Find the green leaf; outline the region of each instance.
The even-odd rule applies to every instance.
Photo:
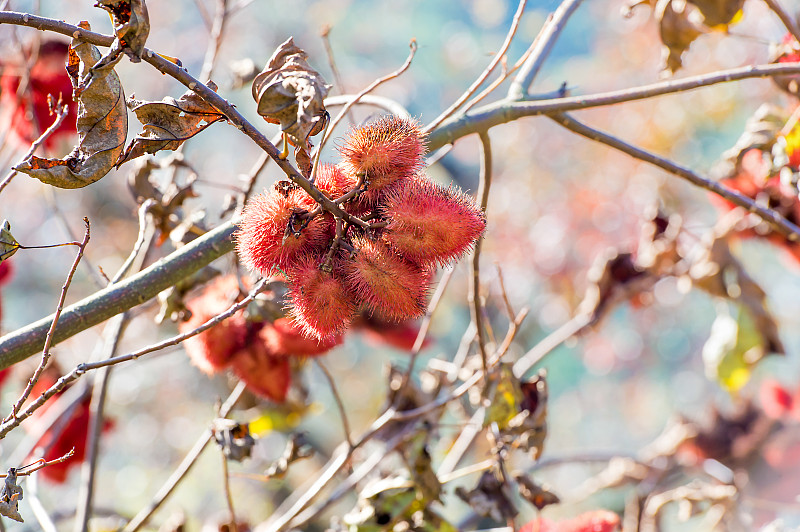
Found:
[[[0,262],[13,256],[20,247],[20,245],[13,236],[10,231],[10,224],[7,220],[3,220],[2,228],[0,226]]]

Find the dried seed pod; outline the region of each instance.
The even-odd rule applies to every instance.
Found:
[[[234,374],[254,393],[264,398],[280,403],[285,401],[291,382],[291,370],[288,357],[274,356],[262,342],[256,341],[249,344],[243,349],[237,352],[232,359],[231,368]]]

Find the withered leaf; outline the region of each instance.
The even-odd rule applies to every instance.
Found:
[[[222,450],[225,457],[231,460],[240,462],[251,456],[252,449],[256,443],[250,432],[249,425],[240,423],[226,418],[218,418],[212,421],[212,434],[215,440]]]
[[[264,476],[270,478],[282,478],[286,473],[290,465],[296,461],[310,457],[314,454],[314,449],[305,437],[303,432],[292,434],[280,458],[270,465],[264,472]]]
[[[619,252],[611,248],[607,252],[599,255],[587,274],[588,287],[579,308],[579,313],[589,316],[591,324],[598,323],[614,305],[646,290],[658,279],[635,263],[633,254]]]
[[[78,114],[77,123],[79,145],[64,159],[46,159],[33,156],[21,163],[15,169],[38,179],[47,184],[61,188],[81,188],[99,180],[111,170],[123,150],[127,134],[127,113],[122,85],[113,68],[109,66],[95,71],[85,89],[77,95]],[[73,40],[69,51],[68,70],[75,88],[79,81],[100,59],[100,53],[96,47],[87,43]]]
[[[507,485],[497,467],[482,473],[476,487],[467,492],[461,485],[455,489],[455,494],[469,505],[477,515],[491,518],[496,521],[504,523],[516,516],[518,512],[508,491]]]
[[[171,97],[166,97],[160,102],[144,102],[130,98],[127,104],[144,127],[144,131],[135,137],[117,162],[117,167],[128,161],[146,154],[150,154],[163,150],[176,150],[183,142],[199,133],[215,122],[224,119],[224,115],[215,108],[207,103],[190,89],[177,100]],[[209,87],[216,90],[216,85],[209,81]]]
[[[21,487],[17,485],[17,473],[15,468],[10,468],[4,481],[2,489],[0,492],[0,515],[4,516],[19,522],[23,522],[23,519],[19,513],[19,502],[23,497],[23,491]]]
[[[484,425],[496,422],[502,441],[516,448],[531,452],[534,459],[538,459],[541,455],[547,432],[547,401],[548,395],[545,372],[543,370],[530,381],[521,381],[514,376],[512,366],[508,364],[501,364],[498,371],[492,376],[490,393],[491,403],[487,409]]]
[[[252,87],[252,94],[257,104],[257,112],[270,123],[280,124],[282,131],[287,134],[294,144],[302,148],[306,147],[308,138],[320,132],[323,128],[327,115],[324,105],[324,100],[330,87],[318,72],[311,68],[307,61],[308,56],[305,51],[296,46],[291,37],[280,45],[261,72],[255,77]]]
[[[13,236],[10,231],[10,224],[7,220],[3,220],[2,227],[0,227],[0,262],[13,256],[20,247],[20,245]]]
[[[98,0],[95,5],[109,12],[113,19],[115,34],[115,40],[103,61],[115,62],[121,53],[126,53],[132,62],[140,62],[150,30],[149,14],[144,0]]]
[[[689,16],[693,6],[686,1],[660,0],[656,6],[655,15],[659,23],[661,40],[665,48],[663,54],[665,71],[671,74],[677,71],[682,65],[682,55],[694,40],[703,33],[703,29]]]
[[[560,502],[559,497],[547,488],[537,483],[527,476],[521,473],[516,473],[514,478],[518,485],[521,496],[533,505],[540,511],[545,507],[552,504],[556,504]]]
[[[729,25],[735,22],[740,18],[744,0],[692,0],[691,3],[696,6],[703,16],[703,23],[710,28],[715,29],[724,29]]]
[[[423,500],[427,503],[440,500],[442,486],[432,466],[432,460],[427,443],[431,434],[431,427],[429,423],[425,422],[420,425],[420,431],[410,439],[403,448],[403,455],[415,486]]]

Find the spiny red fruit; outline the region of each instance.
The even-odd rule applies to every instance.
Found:
[[[267,277],[276,265],[284,269],[291,264],[293,260],[304,253],[325,248],[332,236],[333,228],[332,218],[327,214],[318,215],[304,227],[301,215],[310,211],[316,205],[304,191],[293,185],[281,182],[267,192],[253,197],[246,205],[236,234],[237,250],[242,262],[249,268],[257,271]]]
[[[470,250],[485,228],[486,224],[484,214],[471,198],[455,187],[445,188],[423,177],[398,183],[388,192],[380,210],[390,221],[382,237],[395,251],[419,265],[443,265],[457,259]]]
[[[424,314],[430,277],[427,271],[396,254],[384,243],[363,238],[354,239],[354,244],[357,249],[355,256],[344,264],[345,286],[354,294],[357,301],[365,305],[369,310],[376,312],[390,320],[401,321],[418,317]]]
[[[193,364],[205,373],[210,375],[218,372],[227,367],[235,353],[244,346],[247,335],[247,324],[242,310],[229,318],[198,334],[187,339],[182,343]],[[234,275],[214,279],[205,289],[201,295],[187,302],[186,305],[192,314],[191,318],[179,325],[180,332],[184,333],[193,330],[215,316],[227,310],[233,303],[239,292],[238,280]]]
[[[234,374],[254,393],[264,398],[280,403],[285,401],[291,382],[291,371],[288,357],[277,356],[269,351],[263,342],[255,341],[249,343],[245,348],[237,352],[231,362],[231,368]]]
[[[317,170],[315,186],[325,193],[330,199],[334,200],[339,198],[352,190],[356,183],[355,179],[344,172],[341,168],[336,165],[330,164],[321,164]]]
[[[55,114],[51,115],[48,102],[48,93],[57,101],[61,95],[62,105],[68,105],[68,114],[57,130],[44,142],[47,148],[52,148],[62,135],[71,135],[76,132],[77,106],[72,99],[72,86],[70,78],[65,69],[68,47],[66,43],[59,41],[45,41],[40,46],[36,61],[30,70],[28,90],[21,94],[17,94],[20,83],[22,65],[15,71],[13,67],[7,67],[0,80],[0,104],[9,119],[16,141],[25,146],[29,145],[55,121]]]
[[[394,116],[386,116],[365,125],[351,128],[339,149],[343,159],[340,165],[347,175],[356,177],[363,174],[367,180],[367,190],[362,196],[362,200],[372,204],[377,201],[382,190],[400,180],[410,178],[424,167],[424,155],[426,151],[425,138],[415,120]]]
[[[307,255],[288,271],[289,283],[289,293],[291,302],[290,314],[294,322],[306,335],[326,341],[338,337],[349,324],[355,314],[356,304],[353,296],[346,288],[340,273],[342,261],[335,258],[330,271],[325,271],[320,268],[323,258],[315,255]]]
[[[276,320],[271,324],[267,324],[259,331],[258,335],[270,352],[280,355],[291,356],[317,356],[325,353],[342,342],[342,334],[330,335],[323,340],[315,338],[310,338],[302,333],[302,329],[289,318],[281,318]]]

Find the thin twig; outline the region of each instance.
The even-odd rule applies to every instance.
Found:
[[[330,39],[331,26],[326,24],[322,29],[320,35],[323,41],[324,47],[329,64],[329,66],[332,72],[337,89],[340,94],[348,94],[344,81],[338,69]],[[355,122],[351,110],[347,110],[347,116],[351,124]]]
[[[528,93],[543,64],[553,47],[561,31],[569,18],[579,6],[583,0],[564,0],[552,15],[548,18],[536,39],[537,43],[536,47],[520,70],[509,88],[508,97],[513,100],[523,99]]]
[[[398,77],[408,69],[412,61],[417,49],[417,45],[416,40],[412,39],[409,45],[410,51],[406,60],[400,68],[393,72],[383,77],[377,79],[372,83],[353,97],[353,99],[347,102],[339,113],[331,123],[327,133],[320,142],[319,150],[321,151],[327,141],[333,133],[336,127],[339,123],[352,107],[356,104],[366,95],[382,84]]]
[[[227,457],[225,456],[224,452],[220,452],[222,463],[223,482],[224,492],[229,513],[230,527],[231,532],[238,532],[238,527],[233,498],[230,485],[230,477]]]
[[[317,356],[314,361],[323,373],[329,384],[335,402],[339,411],[346,443],[352,448],[353,444],[350,434],[351,434],[350,426],[344,405],[335,383],[334,378],[326,367]]]
[[[202,0],[194,0],[196,6],[200,15],[204,22],[204,24],[209,30],[212,26],[213,22]]]
[[[13,419],[0,425],[0,440],[45,403],[51,397],[65,388],[69,383],[73,382],[89,371],[137,359],[143,356],[180,343],[187,339],[200,333],[228,318],[246,306],[265,288],[267,280],[265,279],[258,283],[254,289],[241,301],[233,305],[224,312],[210,319],[198,327],[185,333],[177,335],[163,341],[138,350],[128,354],[109,358],[98,362],[84,363],[78,365],[71,371],[63,376]]]
[[[435,312],[453,275],[454,269],[451,267],[445,271],[440,280],[436,290],[430,301],[425,315],[422,321],[414,343],[412,347],[409,363],[401,384],[396,395],[399,400],[403,395],[403,391],[410,381],[418,357],[428,333],[434,312]]]
[[[68,114],[68,105],[60,105],[60,99],[58,104],[55,109],[56,119],[32,144],[28,151],[18,164],[14,165],[14,168],[31,157],[35,152],[60,126]],[[0,193],[10,183],[17,174],[17,170],[12,170],[0,183]]]
[[[454,471],[460,461],[471,445],[474,440],[483,430],[483,423],[485,415],[485,407],[479,407],[474,413],[461,431],[453,444],[449,448],[436,473],[441,482]]]
[[[778,2],[778,0],[763,0],[766,4],[778,17],[797,42],[800,43],[800,31],[793,17],[786,12]]]
[[[567,340],[580,332],[591,322],[591,318],[585,314],[578,314],[546,337],[513,364],[513,372],[516,377],[520,378],[531,368],[540,361],[548,354]]]
[[[209,41],[199,79],[205,81],[210,79],[214,69],[219,49],[222,43],[223,35],[227,19],[227,0],[216,0],[216,8],[214,20],[211,28]]]
[[[98,373],[93,386],[90,407],[90,421],[88,429],[88,439],[86,443],[86,460],[83,462],[74,527],[75,532],[87,532],[91,516],[95,482],[99,453],[100,438],[105,422],[104,410],[106,399],[111,368],[103,368]],[[112,358],[116,352],[124,330],[129,321],[129,317],[126,312],[115,317],[106,333],[105,349],[102,358]]]
[[[79,246],[78,252],[69,271],[65,282],[62,287],[56,310],[50,327],[46,337],[41,359],[39,364],[33,375],[28,382],[26,387],[21,396],[13,406],[10,414],[3,421],[4,424],[10,421],[16,421],[17,414],[25,401],[27,400],[49,361],[51,355],[50,349],[53,333],[63,309],[65,298],[75,272],[84,252],[90,238],[90,226],[88,218],[84,218],[85,227],[85,234],[83,239]]]
[[[506,37],[500,48],[490,63],[478,77],[460,97],[429,124],[425,127],[423,131],[430,132],[459,109],[477,90],[494,70],[499,63],[503,60],[517,30],[527,2],[527,0],[520,0],[519,4]]]
[[[369,94],[358,97],[358,105],[369,105],[383,109],[394,115],[406,118],[411,118],[409,111],[398,102],[387,97]],[[345,94],[345,95],[328,96],[324,101],[326,107],[344,106],[356,99],[356,95]]]
[[[475,245],[471,264],[468,297],[472,320],[476,327],[478,343],[484,375],[488,376],[487,353],[481,301],[480,296],[480,262],[481,242],[480,238]],[[479,134],[481,143],[481,169],[477,197],[480,203],[481,210],[485,213],[487,208],[492,176],[492,160],[491,143],[488,132],[484,131]]]
[[[210,427],[204,431],[178,467],[168,479],[147,506],[140,511],[132,520],[125,525],[122,532],[135,532],[145,525],[154,512],[162,505],[189,471],[213,437]],[[226,417],[238,401],[245,389],[244,382],[239,382],[219,410],[220,417]]]
[[[703,177],[689,169],[681,166],[669,160],[627,143],[617,138],[581,123],[566,114],[560,113],[550,116],[554,121],[573,132],[616,149],[633,157],[661,168],[690,182],[699,187],[714,193],[752,213],[756,214],[769,224],[778,232],[793,242],[800,240],[800,227],[791,222],[772,209],[761,205],[749,198],[716,182]]]

